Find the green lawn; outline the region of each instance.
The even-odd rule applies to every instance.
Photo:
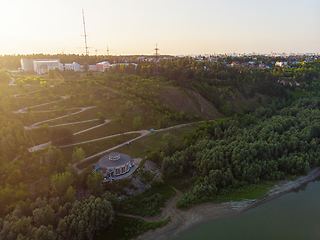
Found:
[[[45,142],[47,142],[51,140],[51,135],[54,128],[48,128],[45,130],[41,129],[37,128],[39,129],[35,129],[26,131],[29,137],[30,138],[31,138],[31,134],[33,140],[36,145],[41,144]],[[72,132],[75,133],[100,124],[98,120],[90,122],[77,124],[69,125],[58,127],[55,128],[62,128],[62,127],[71,129]]]
[[[34,91],[40,89],[41,89],[40,85],[36,86],[25,86],[24,89],[22,89],[17,86],[9,86],[8,84],[4,83],[0,83],[0,94],[3,96],[8,96],[17,94],[21,93]]]
[[[34,98],[29,98],[24,96],[22,97],[18,97],[16,98],[16,102],[17,102],[19,107],[18,109],[31,107],[33,106],[42,104],[47,103],[54,101],[58,101],[57,100],[43,99],[40,101],[38,101]],[[52,105],[53,106],[58,103],[53,103],[51,104],[50,104],[42,106],[44,109],[41,110],[50,110],[50,106]],[[34,111],[39,111],[39,109],[35,108],[30,108]]]
[[[128,124],[116,121],[110,121],[109,123],[100,127],[84,133],[74,136],[74,142],[80,142],[92,139],[103,137],[125,132],[132,131],[132,125],[133,124],[129,125]]]
[[[240,201],[244,199],[256,199],[264,196],[268,193],[270,189],[274,187],[277,182],[275,181],[262,181],[261,183],[257,184],[253,184],[247,185],[243,187],[238,187],[240,188],[230,190],[229,193],[219,194],[218,197],[217,195],[213,201],[215,203],[219,203],[233,201]]]
[[[98,118],[99,107],[95,107],[97,108],[92,108],[78,114],[73,115],[73,116],[72,120],[68,121],[67,119],[60,119],[52,121],[50,124],[54,125],[67,123],[69,122],[78,121],[82,121],[94,119]],[[72,111],[74,111],[75,110],[67,110],[67,112]],[[78,110],[77,110],[76,111],[80,111]]]
[[[146,156],[153,151],[157,151],[159,152],[165,149],[165,147],[166,143],[162,140],[162,136],[166,133],[168,133],[168,132],[176,137],[174,142],[175,146],[179,146],[183,145],[183,137],[185,133],[193,132],[198,127],[191,125],[188,126],[174,129],[167,131],[156,133],[152,134],[154,135],[149,135],[131,143],[130,144],[130,148],[126,146],[121,147],[118,149],[118,153],[119,152],[127,154],[133,158],[144,157]]]
[[[20,119],[24,125],[28,126],[34,123],[36,123],[42,121],[48,120],[59,117],[67,115],[69,111],[70,112],[73,113],[78,111],[80,110],[75,109],[73,110],[67,111],[63,110],[61,111],[45,112],[35,113],[37,112],[31,113],[35,116],[34,117],[30,117],[30,113],[20,113],[13,115],[17,117],[17,119]],[[67,117],[64,117],[66,118],[59,119],[64,121],[65,124],[66,122]],[[52,121],[47,121],[49,122],[45,122],[49,125],[51,122]]]

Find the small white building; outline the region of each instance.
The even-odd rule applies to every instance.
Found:
[[[64,70],[72,70],[76,72],[79,72],[80,70],[80,64],[79,64],[75,62],[71,63],[66,63],[64,66]]]

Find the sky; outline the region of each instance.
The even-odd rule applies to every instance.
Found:
[[[89,50],[90,55],[96,54],[106,54],[108,46],[111,55],[131,55],[154,54],[154,49],[157,42],[161,54],[177,55],[200,54],[237,53],[264,53],[277,52],[311,53],[320,52],[320,0],[211,0],[92,0],[5,0],[1,3],[0,14],[1,31],[0,36],[0,55],[9,54],[31,54],[35,53],[54,54],[63,52],[67,54],[85,54],[84,46],[82,10],[84,10]]]

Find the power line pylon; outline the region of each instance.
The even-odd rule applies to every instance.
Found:
[[[155,51],[155,60],[154,75],[155,77],[159,77],[160,73],[159,68],[159,64],[158,62],[160,53],[159,55],[159,48],[158,48],[156,43],[156,48],[154,49]]]

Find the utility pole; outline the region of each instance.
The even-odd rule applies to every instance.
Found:
[[[158,63],[159,53],[159,47],[158,49],[157,45],[156,43],[156,48],[154,49],[155,51],[155,60],[154,75],[155,77],[159,77],[160,74],[159,69]]]
[[[88,55],[88,51],[87,40],[87,36],[86,32],[85,23],[84,11],[82,8],[83,19],[84,33],[85,43],[86,55]]]
[[[107,54],[109,57],[109,49],[107,45]]]
[[[97,56],[97,52],[101,50],[104,50],[102,49],[95,49],[95,53]]]

